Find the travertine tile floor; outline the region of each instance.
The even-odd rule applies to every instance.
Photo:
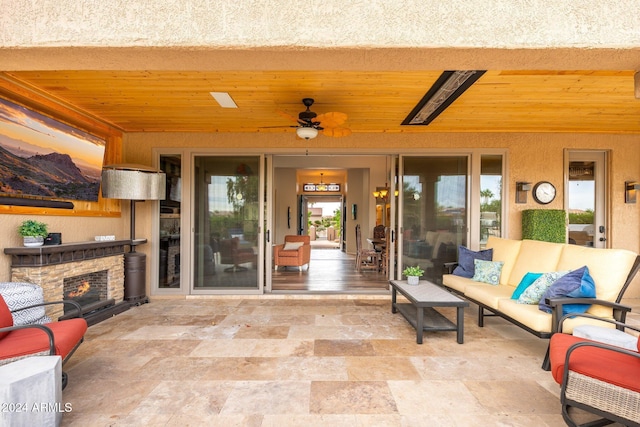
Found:
[[[549,373],[540,368],[547,343],[499,319],[487,319],[484,329],[475,324],[476,307],[472,306],[465,312],[465,344],[456,344],[455,332],[426,333],[423,346],[415,343],[415,332],[400,314],[391,314],[389,296],[327,297],[266,296],[239,298],[156,299],[91,327],[82,346],[65,366],[70,381],[63,393],[63,403],[71,403],[72,411],[63,415],[63,426],[421,426],[562,426],[558,387]],[[441,310],[453,319],[454,310]]]

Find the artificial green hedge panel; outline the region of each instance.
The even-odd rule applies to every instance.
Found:
[[[560,243],[566,243],[566,214],[564,210],[542,209],[532,209],[522,211],[522,238],[526,239]]]

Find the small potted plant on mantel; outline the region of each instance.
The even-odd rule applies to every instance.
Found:
[[[25,220],[18,228],[18,232],[23,238],[23,243],[25,247],[33,247],[42,246],[44,243],[44,238],[48,236],[47,224],[33,220]]]
[[[419,281],[419,278],[424,274],[424,270],[422,269],[418,266],[410,266],[412,267],[407,267],[403,270],[402,274],[407,277],[407,283],[410,285],[418,285]]]

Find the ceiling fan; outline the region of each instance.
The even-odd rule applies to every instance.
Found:
[[[297,119],[286,113],[280,112],[283,116],[297,123],[296,129],[296,133],[300,138],[307,139],[312,139],[316,137],[319,131],[322,131],[323,135],[331,137],[341,137],[351,135],[351,130],[342,126],[348,117],[345,113],[337,112],[330,112],[318,115],[310,109],[314,102],[313,98],[303,98],[302,101],[306,108],[306,110],[299,113]]]

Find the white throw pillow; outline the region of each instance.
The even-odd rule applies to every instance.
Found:
[[[283,250],[297,250],[305,243],[301,242],[286,242],[284,246]]]

